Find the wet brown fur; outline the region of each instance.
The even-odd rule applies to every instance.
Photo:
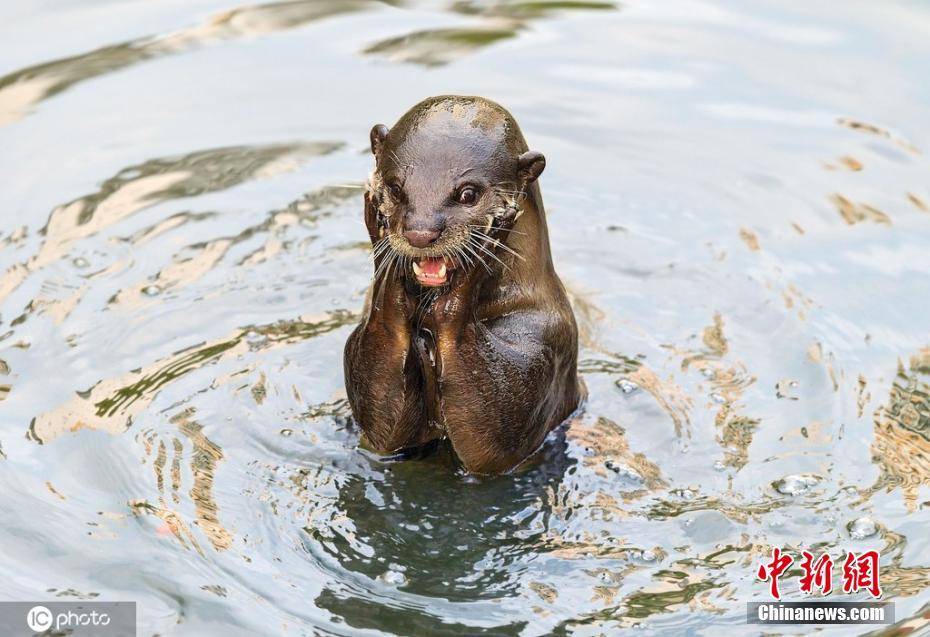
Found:
[[[377,161],[365,197],[365,220],[375,252],[375,277],[361,322],[344,348],[346,385],[353,413],[369,446],[382,453],[391,453],[446,436],[467,471],[498,474],[514,467],[540,446],[547,433],[577,409],[580,397],[577,375],[577,327],[562,285],[553,268],[544,209],[536,179],[546,164],[542,155],[529,151],[517,124],[505,108],[479,97],[441,96],[425,100],[406,113],[391,130],[379,125],[372,130],[372,149]],[[440,288],[420,287],[411,271],[411,260],[429,256],[447,256],[454,265],[447,284]],[[402,235],[408,229],[440,232],[434,244],[414,249]],[[462,185],[475,184],[481,193],[473,206],[458,205],[454,195]]]

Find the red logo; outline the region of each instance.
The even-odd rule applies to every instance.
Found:
[[[763,581],[770,580],[770,594],[776,599],[780,599],[780,594],[778,588],[778,579],[793,562],[793,558],[785,554],[777,547],[773,547],[772,559],[769,563],[760,565],[757,574],[758,578]]]
[[[882,596],[879,580],[879,551],[872,550],[861,553],[848,552],[842,566],[843,592],[849,594],[864,590],[877,599]],[[802,551],[800,566],[802,573],[799,579],[799,591],[810,595],[817,591],[820,596],[827,596],[832,592],[834,561],[826,552],[816,556],[808,551]],[[757,572],[758,579],[764,582],[768,581],[771,596],[775,599],[781,599],[779,580],[794,562],[794,558],[777,547],[773,547],[771,559],[759,565]]]
[[[811,595],[814,588],[820,589],[820,594],[825,596],[830,594],[832,590],[832,577],[833,561],[828,554],[824,553],[814,562],[814,555],[807,551],[802,551],[803,559],[801,563],[803,574],[800,580],[800,591]]]
[[[872,550],[863,553],[857,557],[855,553],[849,552],[843,565],[844,592],[849,593],[857,592],[862,589],[866,590],[875,598],[881,597],[882,593],[879,582],[879,552]]]

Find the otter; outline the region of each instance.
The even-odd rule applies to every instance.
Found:
[[[515,468],[541,446],[548,433],[577,410],[582,392],[577,375],[578,334],[575,320],[564,289],[552,263],[545,213],[537,180],[547,164],[543,154],[529,149],[513,116],[500,105],[482,97],[440,96],[423,100],[403,115],[392,129],[376,124],[369,135],[375,166],[364,193],[364,220],[373,249],[374,272],[361,322],[348,338],[344,353],[345,384],[353,416],[362,431],[362,444],[381,454],[398,454],[446,438],[464,469],[470,473],[499,474]]]

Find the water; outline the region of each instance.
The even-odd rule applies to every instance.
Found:
[[[744,623],[745,601],[765,599],[767,585],[754,579],[758,563],[771,549],[882,550],[882,586],[901,620],[926,612],[930,603],[930,279],[929,10],[914,3],[563,2],[409,3],[302,1],[237,6],[233,0],[87,1],[5,2],[0,11],[0,486],[0,599],[131,599],[140,603],[142,635],[313,634],[609,634],[636,627],[636,634],[759,634]],[[341,348],[357,317],[371,270],[361,218],[361,184],[371,167],[366,138],[373,123],[390,123],[422,97],[449,92],[485,95],[509,107],[549,165],[542,179],[557,267],[572,294],[582,331],[581,367],[591,394],[583,415],[548,442],[542,461],[515,475],[488,479],[457,475],[446,454],[398,465],[359,450],[342,387]],[[771,626],[776,635],[811,629]],[[796,579],[782,585],[797,600]]]

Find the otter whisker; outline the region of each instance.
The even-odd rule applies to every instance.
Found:
[[[499,263],[506,269],[511,269],[501,259],[479,241],[474,241],[472,245],[494,259]]]
[[[373,260],[377,262],[384,254],[390,247],[389,243],[386,238],[380,240],[373,245],[372,250],[372,256]]]
[[[384,276],[385,280],[385,285],[389,281],[394,270],[394,266],[398,261],[402,260],[402,255],[395,254],[395,258],[391,258],[390,264]]]
[[[502,265],[502,266],[508,269],[510,268],[496,255],[490,250],[486,246],[479,242],[475,242],[474,245],[477,249],[482,251]]]
[[[486,239],[493,245],[501,248],[518,258],[525,261],[525,258],[519,253],[502,242],[496,239],[485,234],[479,230],[473,231],[482,238]]]
[[[511,233],[523,236],[527,236],[527,233],[515,229],[511,229],[500,227],[495,229],[496,231],[505,232]],[[482,230],[484,226],[479,226],[470,224],[466,224],[468,228],[473,228],[478,230]]]
[[[455,254],[458,258],[460,266],[467,262],[470,268],[474,266],[473,262],[464,251],[462,245],[455,245],[454,249]]]
[[[487,264],[477,253],[471,246],[470,243],[462,246],[469,254],[473,255],[474,259],[479,263],[487,270],[488,274],[491,274],[491,270]]]
[[[389,149],[389,151],[388,151],[390,155],[393,159],[398,167],[400,167],[404,166],[404,165],[394,151]]]
[[[415,313],[417,321],[417,330],[421,329],[425,313],[433,304],[439,296],[439,290],[431,290],[422,295],[422,296]]]
[[[487,270],[488,274],[492,274],[492,270],[485,261],[474,249],[471,244],[472,239],[470,237],[467,243],[462,244],[462,248],[472,255],[475,259],[479,263]]]
[[[387,278],[381,279],[380,277],[382,273],[386,273],[387,271],[399,256],[397,252],[391,252],[390,256],[381,263],[375,272],[373,285],[377,285],[378,289],[375,297],[371,300],[377,309],[381,308],[384,295],[384,290],[387,283]]]
[[[382,260],[375,272],[374,276],[374,280],[378,280],[382,275],[386,274],[395,261],[401,256],[395,250],[389,250],[390,256],[387,258]]]
[[[373,276],[373,279],[376,283],[379,279],[381,274],[386,267],[386,265],[389,259],[385,259],[378,263]]]
[[[380,297],[380,291],[383,290],[384,284],[384,280],[383,275],[386,271],[392,257],[385,260],[378,268],[375,273],[374,279],[374,284],[379,286],[379,299]]]

